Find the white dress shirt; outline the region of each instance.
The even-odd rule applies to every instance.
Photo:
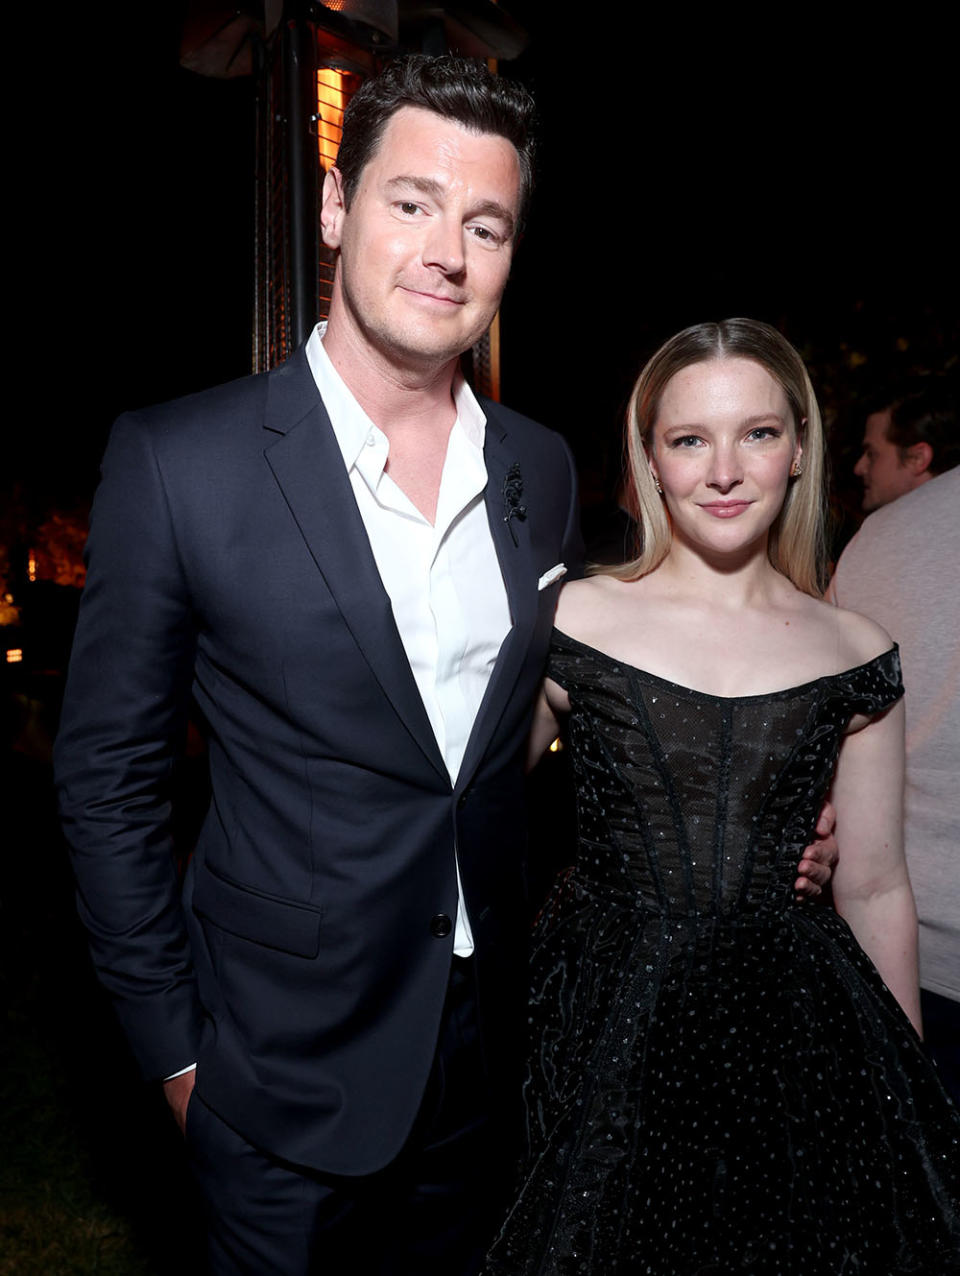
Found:
[[[331,363],[322,342],[325,325],[319,323],[307,342],[306,357],[332,424],[383,585],[389,597],[398,631],[451,781],[455,783],[479,707],[511,621],[506,591],[490,530],[484,500],[487,475],[483,453],[486,419],[470,388],[458,373],[453,390],[457,417],[450,434],[441,479],[435,524],[429,522],[385,471],[390,446],[385,434],[369,419]],[[473,952],[473,941],[457,869],[459,898],[454,943],[455,954],[465,956]]]
[[[390,599],[397,628],[452,784],[456,780],[473,725],[501,646],[511,624],[505,586],[492,539],[483,498],[487,477],[483,453],[486,418],[465,380],[458,374],[452,391],[458,414],[450,435],[441,480],[435,524],[431,525],[384,471],[390,446],[384,433],[371,422],[329,360],[322,343],[326,324],[317,326],[305,345],[308,363],[331,420],[382,581]],[[474,948],[457,865],[458,903],[453,952],[468,957]],[[166,1078],[170,1080],[196,1068],[193,1064]]]

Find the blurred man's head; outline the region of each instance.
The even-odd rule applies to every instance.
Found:
[[[955,397],[940,382],[895,400],[889,406],[867,415],[861,455],[854,470],[864,483],[863,510],[868,513],[915,489],[938,474],[952,468],[960,462],[960,431]]]

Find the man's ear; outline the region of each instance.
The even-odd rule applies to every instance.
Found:
[[[902,455],[904,464],[913,472],[916,477],[928,471],[933,459],[933,449],[929,443],[921,441],[904,449]]]
[[[323,182],[320,217],[322,239],[325,245],[334,250],[340,247],[343,220],[346,212],[343,190],[342,174],[335,166],[327,172]]]

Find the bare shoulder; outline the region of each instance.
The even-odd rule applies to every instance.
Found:
[[[574,638],[580,637],[583,624],[588,621],[604,597],[604,578],[599,575],[592,575],[581,581],[573,581],[562,588],[557,606],[557,628]]]
[[[603,640],[615,626],[623,622],[627,609],[634,610],[642,599],[642,582],[624,582],[610,576],[597,575],[567,584],[561,592],[556,619],[556,626],[569,636],[588,643],[603,646]]]
[[[864,663],[889,650],[895,644],[890,634],[879,624],[868,617],[856,612],[840,608],[831,608],[836,613],[842,634],[856,657],[855,663]]]
[[[883,627],[868,617],[856,612],[835,606],[823,600],[810,599],[809,602],[817,621],[829,629],[841,668],[850,668],[869,661],[889,650],[894,644],[890,635]]]

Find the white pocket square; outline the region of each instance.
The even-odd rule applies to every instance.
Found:
[[[538,591],[541,591],[567,574],[567,568],[563,563],[559,563],[540,576],[538,583]]]

